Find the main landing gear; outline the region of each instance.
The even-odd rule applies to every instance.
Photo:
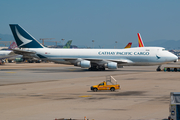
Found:
[[[105,71],[105,67],[101,66],[93,66],[89,68],[89,71]]]

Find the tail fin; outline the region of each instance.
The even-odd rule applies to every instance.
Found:
[[[9,47],[8,49],[14,49],[18,48],[16,43],[14,41]]]
[[[131,48],[132,42],[128,43],[124,49],[129,48]]]
[[[42,45],[32,36],[25,30],[20,26],[17,24],[10,24],[10,27],[16,42],[19,48],[43,48],[43,45]]]
[[[62,47],[64,48],[70,48],[72,41],[73,40],[69,40],[65,45],[65,46]]]
[[[140,33],[137,33],[138,37],[139,48],[140,47],[144,47],[144,46]]]

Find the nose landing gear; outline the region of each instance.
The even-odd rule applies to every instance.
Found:
[[[157,71],[161,71],[161,66],[160,64],[156,70]]]

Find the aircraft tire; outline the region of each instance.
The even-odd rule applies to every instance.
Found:
[[[105,69],[106,68],[102,66],[98,66],[96,67],[98,71],[104,71]]]
[[[170,72],[170,68],[167,68],[167,71]]]
[[[88,69],[90,71],[105,71],[105,67],[97,66],[93,66]]]
[[[93,66],[89,68],[89,71],[97,71],[98,70],[96,66]]]
[[[156,70],[157,71],[161,71],[161,66],[160,64]]]
[[[104,66],[103,68],[99,68],[100,71],[105,71],[105,70]]]
[[[162,70],[157,68],[156,71],[160,71]]]

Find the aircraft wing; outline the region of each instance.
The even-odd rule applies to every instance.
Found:
[[[98,65],[103,64],[105,64],[111,62],[117,62],[115,63],[120,64],[133,63],[133,61],[126,59],[104,59],[90,58],[79,58],[79,60],[76,58],[59,58],[65,61],[70,61],[68,62],[72,63],[85,60],[90,61],[92,62],[90,63],[100,64]],[[56,61],[55,63],[60,63]]]
[[[13,52],[11,51],[10,50],[8,54],[0,55],[0,60],[9,58],[13,57],[18,55]]]
[[[101,61],[106,62],[111,62],[124,63],[133,63],[131,60],[127,59],[104,59],[90,58],[83,58],[79,61],[83,60],[87,60],[93,62],[103,62]],[[79,60],[75,58],[60,58],[67,61],[72,60]]]
[[[130,60],[126,59],[92,59],[94,58],[91,59],[87,58],[89,59],[85,59],[83,60],[88,60],[92,62],[98,62],[96,63],[101,62],[108,62],[106,63],[111,62],[117,62],[118,64],[127,63],[134,63]]]
[[[79,61],[83,60],[87,60],[92,62],[93,63],[98,63],[96,64],[101,63],[115,62],[119,64],[128,63],[132,63],[134,62],[128,59],[104,59],[90,58],[83,58]],[[66,61],[73,61],[71,60],[75,61],[78,59],[75,58],[60,58],[63,59]]]
[[[18,49],[10,49],[16,54],[24,55],[27,54],[35,54],[37,52],[27,51],[26,51]]]
[[[4,56],[0,56],[0,60],[10,58],[15,56],[17,55],[8,55]]]

